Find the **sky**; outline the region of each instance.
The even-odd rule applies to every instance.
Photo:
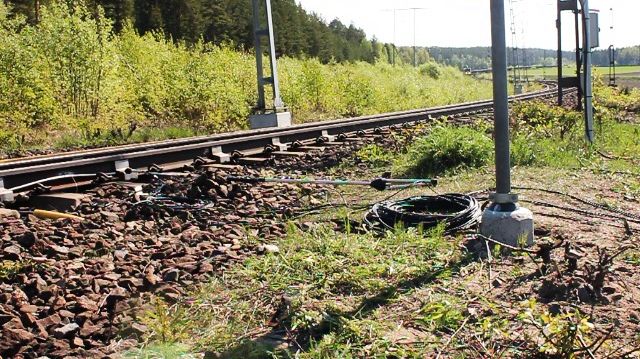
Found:
[[[455,47],[487,46],[491,45],[489,0],[296,0],[305,9],[318,14],[327,21],[337,18],[347,25],[352,24],[363,29],[370,38],[374,36],[382,42],[392,42],[400,46],[409,46],[414,44],[414,10],[405,10],[411,8],[421,8],[415,11],[415,41],[417,46],[432,46]],[[555,26],[556,14],[556,0],[505,0],[505,8],[507,36],[507,45],[512,46],[514,42],[511,32],[511,2],[513,9],[513,15],[515,26],[515,43],[517,47],[531,47],[551,49],[557,48],[557,35]],[[600,48],[607,48],[612,44],[617,47],[631,46],[640,44],[640,21],[638,17],[640,10],[640,0],[590,0],[590,8],[600,10]],[[575,46],[573,14],[566,12],[563,18],[563,50],[573,50]],[[394,8],[395,10],[395,31],[394,31]]]

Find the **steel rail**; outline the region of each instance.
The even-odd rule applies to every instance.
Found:
[[[247,135],[279,133],[283,128],[267,128],[265,129],[237,131],[219,134],[202,136],[171,140],[156,141],[143,143],[114,146],[44,155],[10,159],[0,160],[0,171],[20,167],[88,157],[131,152],[143,149],[162,148],[220,140],[233,139]],[[433,115],[448,114],[456,114],[455,109],[477,106],[485,106],[491,104],[491,100],[484,100],[459,104],[412,110],[387,113],[382,114],[308,123],[292,126],[298,129],[306,129],[334,124],[342,124],[364,120],[370,120],[396,116],[415,115],[421,115],[427,112]],[[554,90],[549,89],[537,92],[512,96],[512,100],[524,100],[537,97]]]
[[[13,188],[21,188],[26,184],[73,174],[89,174],[108,173],[147,168],[151,166],[188,161],[200,157],[212,158],[217,155],[266,148],[273,145],[290,144],[299,141],[309,141],[329,137],[357,133],[397,125],[403,125],[426,120],[432,117],[457,115],[466,113],[491,110],[493,104],[491,100],[452,105],[344,119],[308,123],[289,127],[242,131],[206,136],[103,148],[42,156],[13,159],[0,162],[0,198],[3,192],[11,193]],[[550,89],[510,97],[511,101],[531,99],[555,95],[555,89]]]

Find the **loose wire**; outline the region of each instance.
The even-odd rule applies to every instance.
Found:
[[[364,221],[371,229],[386,230],[393,229],[399,224],[409,227],[421,227],[425,229],[434,228],[443,222],[445,235],[464,230],[470,229],[477,225],[482,214],[477,200],[473,197],[462,194],[450,193],[441,195],[429,196],[417,196],[395,201],[385,201],[374,204],[365,216]]]

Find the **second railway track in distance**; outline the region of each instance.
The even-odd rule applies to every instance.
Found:
[[[336,120],[309,123],[288,127],[234,132],[215,135],[102,148],[0,161],[0,201],[12,202],[21,194],[63,191],[109,180],[135,180],[140,174],[182,170],[205,164],[220,163],[258,164],[271,157],[290,157],[324,147],[340,146],[353,141],[372,136],[382,136],[386,129],[393,129],[399,126],[409,127],[442,116],[460,117],[490,112],[492,108],[492,101],[488,100],[461,104]],[[548,84],[545,90],[510,97],[512,101],[520,101],[553,97],[556,93],[555,87]]]

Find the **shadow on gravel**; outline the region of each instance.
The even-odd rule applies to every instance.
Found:
[[[318,325],[303,331],[292,330],[286,322],[273,328],[269,333],[252,340],[246,341],[235,347],[223,353],[207,353],[204,358],[243,358],[248,359],[282,357],[286,358],[293,357],[295,352],[303,352],[309,350],[312,344],[319,342],[325,335],[340,332],[342,320],[359,319],[364,318],[370,315],[376,310],[386,305],[400,295],[432,283],[439,277],[448,272],[455,274],[462,268],[475,260],[474,255],[467,255],[459,261],[443,267],[436,271],[425,273],[417,277],[403,281],[394,286],[387,287],[376,295],[363,300],[355,310],[346,312],[335,311],[326,313],[323,320]]]

